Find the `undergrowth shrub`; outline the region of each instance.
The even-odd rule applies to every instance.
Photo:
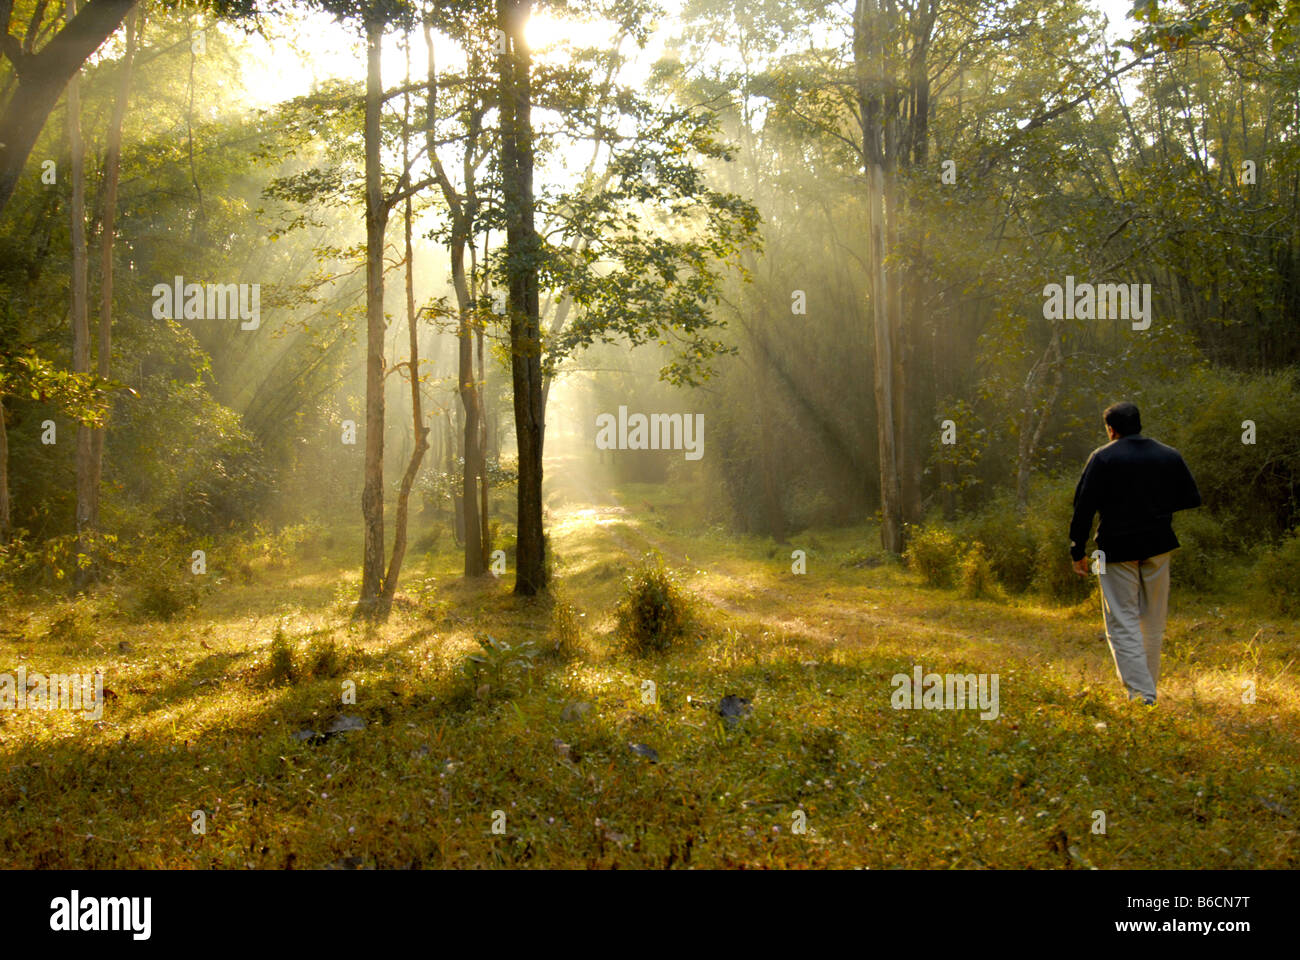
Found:
[[[436,554],[442,537],[443,529],[442,524],[435,524],[413,539],[411,546],[413,552],[427,557]]]
[[[904,559],[909,569],[919,574],[928,587],[952,587],[959,556],[957,537],[949,529],[938,525],[926,525],[913,528],[904,552]]]
[[[1300,528],[1298,528],[1276,545],[1263,552],[1254,569],[1254,589],[1262,598],[1266,607],[1275,613],[1283,615],[1300,615]]]
[[[1073,512],[1073,499],[1076,479],[1068,476],[1045,478],[1032,487],[1029,505],[1022,522],[1031,535],[1035,546],[1034,574],[1030,587],[1035,593],[1065,605],[1076,605],[1089,598],[1093,585],[1090,578],[1080,577],[1073,572],[1069,551],[1069,527]]]
[[[479,645],[478,650],[467,655],[461,667],[462,673],[475,689],[475,695],[482,699],[510,694],[517,678],[527,679],[531,677],[536,659],[540,651],[536,642],[530,640],[513,644],[486,634],[481,634],[474,637]]]
[[[1035,592],[1051,600],[1070,606],[1077,605],[1089,597],[1095,577],[1081,577],[1074,573],[1067,551],[1062,550],[1061,545],[1044,542],[1039,544],[1037,571],[1033,586]]]
[[[950,523],[934,522],[913,529],[903,556],[906,563],[927,585],[935,587],[959,586],[967,596],[998,597],[1004,588],[1016,593],[1030,590],[1058,602],[1074,605],[1088,598],[1090,582],[1073,574],[1068,553],[1068,529],[1073,510],[1074,481],[1068,477],[1039,479],[1032,489],[1028,508],[1021,510],[1010,493],[997,495],[983,510]]]
[[[283,527],[276,536],[286,553],[301,559],[316,559],[324,555],[327,532],[323,524],[318,520],[312,519]]]
[[[965,543],[979,543],[997,583],[1014,593],[1024,592],[1033,585],[1038,561],[1039,532],[1029,520],[1018,508],[1011,493],[997,496],[984,510],[959,525],[958,529]]]
[[[163,621],[168,621],[197,602],[194,591],[183,584],[169,578],[156,578],[145,582],[140,586],[136,597],[135,610],[139,617]]]
[[[46,632],[46,639],[56,641],[77,644],[88,642],[97,636],[93,612],[87,598],[81,597],[65,605],[51,620]]]
[[[1205,366],[1193,369],[1156,387],[1151,405],[1143,407],[1144,421],[1151,420],[1146,433],[1178,449],[1188,464],[1205,503],[1214,505],[1216,513],[1239,520],[1220,527],[1223,538],[1215,546],[1234,551],[1237,530],[1246,530],[1270,540],[1284,537],[1300,520],[1300,444],[1287,441],[1300,435],[1300,386],[1294,369],[1268,373],[1237,372]],[[1245,442],[1244,417],[1252,420],[1257,438],[1254,443]],[[1176,525],[1184,517],[1203,512],[1206,508],[1176,515]]]
[[[141,541],[136,550],[130,567],[123,572],[120,582],[129,597],[129,605],[136,618],[166,621],[199,605],[206,591],[211,589],[213,573],[195,574],[192,567],[194,549],[203,549],[210,558],[213,554],[212,542],[207,539],[192,543],[174,531],[168,534],[160,534]]]
[[[982,511],[949,524],[930,524],[915,532],[904,555],[909,565],[931,586],[960,586],[967,596],[995,595],[999,587],[1016,592],[1027,590],[1069,606],[1086,601],[1094,589],[1092,581],[1072,573],[1068,552],[1068,530],[1073,511],[1074,479],[1068,475],[1055,478],[1040,478],[1034,483],[1028,508],[1020,511],[1010,494],[998,495]],[[1231,558],[1245,548],[1230,519],[1202,508],[1178,513],[1173,523],[1181,544],[1170,570],[1175,583],[1203,593],[1219,585],[1219,575]],[[965,544],[975,544],[969,552],[963,553]],[[993,592],[984,592],[990,582]]]
[[[983,544],[977,541],[967,552],[961,562],[960,577],[962,594],[969,599],[983,599],[995,597],[999,594],[997,580],[987,552]]]
[[[247,584],[258,582],[264,573],[286,568],[290,562],[287,542],[276,534],[269,533],[256,525],[249,535],[233,539],[223,545],[223,568],[236,582]]]
[[[1212,591],[1219,583],[1220,573],[1232,552],[1228,545],[1230,539],[1223,520],[1203,507],[1175,514],[1174,528],[1181,547],[1173,553],[1170,569],[1172,583],[1199,591]]]

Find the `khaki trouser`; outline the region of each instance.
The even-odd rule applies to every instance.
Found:
[[[1132,699],[1139,697],[1149,703],[1155,703],[1162,640],[1166,622],[1169,588],[1169,567],[1171,552],[1140,561],[1106,562],[1104,574],[1099,575],[1106,632],[1117,670]]]

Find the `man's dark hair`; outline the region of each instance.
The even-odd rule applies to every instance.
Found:
[[[1124,401],[1113,404],[1104,411],[1104,422],[1112,428],[1119,436],[1124,437],[1141,433],[1141,423],[1139,410],[1137,406],[1131,402]]]

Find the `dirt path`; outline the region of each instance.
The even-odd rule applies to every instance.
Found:
[[[581,518],[595,524],[632,562],[639,562],[645,547],[632,542],[616,528],[619,523],[636,524],[636,517],[622,502],[611,486],[599,481],[610,479],[604,476],[596,477],[573,461],[561,461],[550,464],[552,481],[551,495],[557,502],[549,508],[557,519]],[[692,564],[689,558],[643,526],[637,525],[637,534],[673,565],[686,569]],[[704,600],[734,615],[753,616],[750,612],[697,583],[691,583],[691,589]],[[716,570],[711,572],[712,576],[725,579],[749,590],[766,589],[759,584]]]
[[[559,459],[548,464],[548,508],[556,522],[580,520],[593,525],[632,562],[638,562],[648,546],[658,551],[670,564],[689,572],[689,588],[700,599],[728,615],[759,624],[765,630],[804,637],[820,643],[873,645],[879,636],[909,635],[928,645],[977,642],[1013,648],[1016,654],[1037,662],[1046,657],[1075,658],[1078,649],[1056,649],[1043,645],[1041,632],[1028,639],[1020,636],[1024,626],[1014,608],[985,612],[1000,622],[996,629],[979,627],[960,629],[940,623],[922,613],[901,613],[893,610],[883,591],[878,601],[837,595],[838,587],[821,585],[812,579],[798,583],[733,575],[716,564],[703,576],[695,574],[698,565],[665,535],[657,534],[653,526],[640,523],[637,514],[624,505],[607,473],[582,461]],[[763,610],[732,597],[763,594],[779,608]],[[625,524],[635,530],[636,542],[619,527]],[[810,617],[799,612],[816,610]]]
[[[685,570],[694,570],[691,559],[648,526],[637,524],[636,515],[626,507],[612,487],[612,478],[586,469],[574,460],[550,463],[548,507],[556,521],[580,519],[596,525],[611,542],[632,561],[639,561],[647,543],[671,564]],[[837,601],[825,595],[817,598],[825,622],[815,623],[797,615],[764,615],[700,582],[700,577],[691,575],[690,590],[704,601],[736,618],[759,621],[765,628],[831,643],[879,629],[917,630],[963,639],[967,635],[899,618],[880,617],[857,602]],[[734,575],[716,567],[707,574],[716,581],[722,581],[739,593],[764,593],[774,598],[787,611],[809,604],[804,592],[773,588],[771,583]],[[636,534],[644,543],[634,543],[618,529],[622,523],[636,524]]]

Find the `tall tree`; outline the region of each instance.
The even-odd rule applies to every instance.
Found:
[[[367,73],[364,108],[366,258],[366,343],[364,481],[361,505],[364,531],[362,580],[358,611],[366,616],[383,615],[378,606],[384,578],[384,493],[383,470],[385,409],[383,345],[386,325],[384,313],[384,249],[389,210],[382,188],[381,145],[381,112],[383,104],[382,67],[382,42],[386,21],[378,5],[366,8],[363,21],[365,33]]]
[[[385,615],[391,609],[406,549],[410,494],[425,453],[428,449],[428,431],[422,411],[420,357],[414,285],[413,208],[412,195],[408,189],[403,204],[405,298],[409,351],[406,367],[411,389],[411,409],[415,445],[400,483],[396,508],[394,540],[380,598],[381,612]],[[411,165],[409,152],[411,132],[410,55],[411,33],[408,29],[406,36],[407,80],[403,101],[402,147],[404,179],[409,184]]]
[[[81,112],[80,79],[78,71],[68,83],[66,109],[67,135],[70,154],[69,173],[71,196],[70,202],[71,274],[70,306],[73,346],[73,373],[85,374],[90,372],[90,338],[88,292],[88,253],[86,241],[84,151],[81,134]],[[94,526],[95,492],[92,456],[92,431],[88,424],[78,423],[76,435],[76,528],[79,540],[79,551],[84,553],[87,547],[83,538]],[[66,17],[69,23],[73,21],[77,11],[76,0],[66,0]]]
[[[488,153],[483,118],[492,104],[489,91],[479,79],[481,56],[472,22],[456,25],[466,47],[467,73],[453,83],[460,88],[462,100],[456,113],[463,126],[446,144],[440,144],[435,128],[444,111],[440,102],[440,87],[433,37],[433,15],[422,18],[427,55],[427,100],[426,153],[448,211],[447,245],[458,318],[458,392],[462,408],[463,454],[460,503],[464,553],[464,573],[467,578],[486,574],[488,553],[486,439],[483,379],[474,370],[474,348],[477,335],[481,354],[482,318],[473,286],[473,269],[467,276],[465,255],[471,254],[479,217],[478,170]],[[439,151],[450,146],[460,151],[459,187],[452,179]]]
[[[534,152],[532,119],[531,56],[523,33],[532,7],[531,0],[497,0],[498,20],[503,39],[498,55],[502,198],[506,222],[507,309],[518,460],[516,574],[515,593],[531,596],[546,588],[545,546],[542,509],[544,415],[538,272],[541,245],[535,228],[533,184]]]
[[[412,26],[412,7],[403,0],[323,0],[322,7],[344,20],[359,21],[365,37],[367,70],[364,94],[363,144],[364,160],[364,198],[366,233],[366,334],[364,475],[361,502],[364,538],[361,589],[355,613],[366,618],[383,619],[388,616],[401,560],[392,565],[393,580],[386,583],[385,556],[384,477],[385,382],[388,370],[384,354],[387,324],[384,310],[386,233],[392,209],[433,184],[431,176],[416,180],[411,176],[411,157],[404,153],[405,164],[391,191],[384,190],[382,108],[397,93],[384,90],[382,75],[382,40],[390,23]]]
[[[899,167],[925,158],[927,133],[929,68],[927,54],[939,0],[856,0],[853,24],[853,60],[869,219],[868,261],[874,334],[875,398],[879,457],[883,546],[895,554],[903,550],[904,522],[919,513],[919,469],[906,469],[904,454],[910,447],[919,453],[919,444],[908,444],[911,410],[905,400],[907,393],[907,352],[904,295],[913,291],[902,272],[899,252],[902,206],[899,183]]]
[[[109,126],[104,164],[104,180],[101,198],[100,253],[100,310],[98,335],[97,372],[100,378],[108,380],[111,370],[115,235],[121,160],[122,130],[130,90],[135,54],[138,11],[134,9],[127,17],[125,51],[119,70],[118,87]],[[104,428],[94,429],[91,435],[90,498],[90,521],[92,526],[98,526],[105,432]]]

